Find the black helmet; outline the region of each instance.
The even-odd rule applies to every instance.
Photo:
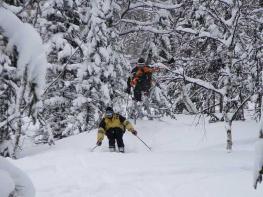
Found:
[[[106,112],[113,112],[113,108],[111,107],[107,107],[106,110]]]
[[[144,64],[145,62],[144,58],[139,58],[138,60],[138,64]]]
[[[106,114],[105,112],[106,116],[107,117],[111,118],[112,117],[114,112],[112,107],[107,107],[106,109]]]

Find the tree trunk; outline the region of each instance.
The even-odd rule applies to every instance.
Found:
[[[241,120],[244,121],[245,120],[244,111],[244,105],[242,105],[241,108],[238,113],[239,113],[238,117],[240,118],[237,120]],[[243,100],[243,96],[241,92],[241,88],[240,90],[239,96],[240,100],[240,104],[242,104],[244,99]]]
[[[262,115],[261,113],[262,105],[262,97],[261,93],[258,93],[258,98],[256,102],[255,107],[256,108],[255,111],[257,113],[256,117],[259,118],[256,120],[260,120]]]
[[[262,105],[262,95],[260,90],[258,93],[258,97],[256,101],[255,106],[256,117],[259,118],[256,120],[261,120],[261,115],[262,115],[261,111]],[[257,51],[257,53],[255,57],[255,59],[257,62],[257,69],[256,86],[259,87],[262,82],[260,82],[262,77],[261,76],[262,68],[260,60],[260,57],[258,57],[258,53],[261,51]],[[262,86],[261,87],[262,89]]]
[[[15,137],[13,153],[12,154],[13,158],[16,158],[18,149],[20,148],[20,140],[22,132],[22,123],[23,111],[24,97],[26,89],[27,83],[27,67],[24,72],[24,73],[23,77],[21,81],[21,85],[16,96],[16,112],[19,116],[17,119],[17,127],[15,133]]]
[[[232,122],[230,119],[227,123],[226,121],[226,125],[227,139],[227,146],[226,148],[228,152],[229,150],[229,153],[232,149],[232,143],[233,145],[232,140]]]
[[[229,118],[228,110],[229,112],[228,105],[229,107],[228,103],[229,103],[227,96],[224,96],[224,103],[223,114],[225,125],[227,137],[227,144],[226,148],[229,153],[232,149],[232,122],[230,116]]]
[[[189,97],[188,93],[187,92],[186,87],[187,86],[183,85],[181,93],[182,93],[182,98],[183,98],[182,100],[184,103],[187,109],[190,113],[196,114],[198,111],[196,108],[195,104],[193,103]]]
[[[227,74],[225,82],[226,82],[225,85],[226,89],[223,100],[223,114],[227,136],[227,146],[226,148],[229,153],[232,149],[232,131],[231,133],[232,127],[231,129],[232,123],[229,112],[230,110],[230,101],[232,85],[230,73],[231,73],[232,62],[234,54],[234,47],[231,43],[231,45],[228,50],[228,57],[229,62],[227,62],[226,69],[226,74]]]
[[[215,109],[216,105],[215,107],[216,101],[216,99],[215,92],[212,92],[212,97],[211,98],[212,106],[214,107],[211,107],[210,112],[211,113],[215,113],[216,110]]]
[[[220,95],[220,107],[219,112],[222,113],[223,113],[223,108],[224,106],[223,101],[223,97],[224,96]]]

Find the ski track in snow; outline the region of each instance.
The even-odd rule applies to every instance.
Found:
[[[135,127],[138,131],[138,136],[153,148],[151,152],[135,137],[127,131],[124,136],[127,153],[108,153],[107,139],[103,140],[103,145],[90,152],[96,141],[96,130],[84,133],[58,141],[56,145],[51,147],[45,146],[36,149],[28,148],[21,155],[21,159],[11,162],[25,171],[31,178],[36,188],[37,197],[147,197],[173,197],[177,196],[192,197],[262,197],[263,191],[262,184],[257,190],[253,189],[252,175],[254,156],[254,144],[258,138],[257,123],[252,121],[242,122],[235,122],[233,126],[233,153],[227,153],[225,149],[226,136],[223,123],[203,124],[201,119],[196,127],[196,119],[192,116],[178,115],[177,120],[171,120],[157,121],[140,120]]]

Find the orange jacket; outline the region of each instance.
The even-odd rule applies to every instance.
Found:
[[[132,87],[136,86],[137,83],[140,78],[141,77],[145,74],[151,74],[151,73],[159,71],[159,68],[156,67],[152,68],[148,66],[144,65],[145,66],[141,67],[136,66],[132,71],[133,74],[134,72],[133,79],[131,81],[131,86],[134,86]]]

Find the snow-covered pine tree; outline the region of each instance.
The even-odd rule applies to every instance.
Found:
[[[118,40],[114,31],[113,24],[113,10],[114,8],[112,0],[100,0],[91,2],[91,10],[87,25],[83,31],[83,35],[84,45],[81,46],[85,59],[80,65],[78,71],[78,83],[76,86],[77,92],[77,96],[73,102],[74,104],[75,113],[77,114],[80,126],[86,123],[90,126],[95,126],[95,121],[98,121],[106,106],[111,105],[116,109],[119,110],[118,108],[121,104],[117,102],[119,97],[120,101],[123,96],[124,88],[126,85],[125,80],[126,72],[128,65],[116,45]],[[115,104],[116,101],[119,105]]]
[[[13,102],[8,99],[11,98],[12,92],[12,87],[10,83],[9,84],[11,74],[15,68],[15,62],[17,61],[15,57],[14,59],[15,54],[11,55],[6,49],[7,45],[7,40],[4,36],[0,34],[0,82],[1,80],[0,87],[1,94],[0,101],[0,122],[4,122],[4,121],[8,120],[9,113],[8,110],[10,105]],[[7,124],[5,124],[1,126],[0,131],[0,154],[4,156],[10,156],[10,153],[8,149],[9,146],[11,141],[10,136],[12,132],[10,126]]]
[[[89,6],[88,2],[76,1],[69,0],[65,1],[55,0],[57,1],[50,0],[48,1],[39,2],[38,6],[39,12],[35,25],[39,30],[45,42],[46,50],[50,65],[48,69],[47,78],[49,84],[45,93],[44,102],[44,107],[42,111],[43,121],[43,128],[39,131],[38,142],[48,142],[52,134],[57,140],[75,133],[73,132],[81,132],[82,131],[80,127],[75,127],[75,122],[79,120],[73,115],[73,101],[76,97],[76,91],[77,65],[83,58],[83,54],[81,50],[81,45],[83,44],[80,32],[87,22],[86,18],[89,13]]]

